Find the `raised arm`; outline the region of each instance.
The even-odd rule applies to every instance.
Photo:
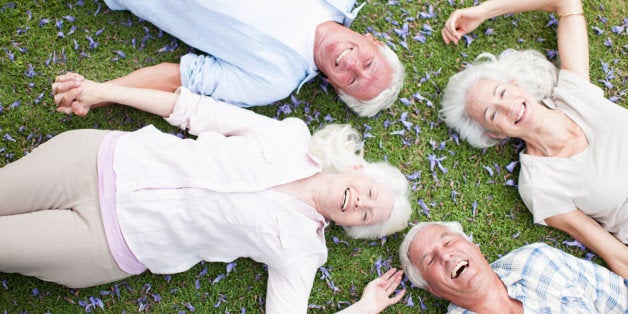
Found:
[[[545,222],[550,226],[563,231],[569,234],[603,259],[607,264],[611,270],[624,278],[628,278],[628,246],[620,241],[612,235],[594,220],[579,210],[575,210],[566,213],[553,216],[545,219]]]
[[[67,73],[58,77],[52,87],[55,102],[58,106],[57,110],[66,113],[73,113],[80,116],[85,116],[89,110],[98,104],[106,102],[122,104],[128,106],[164,117],[169,116],[173,111],[178,95],[172,92],[149,89],[129,87],[108,83],[100,83],[84,79],[83,77],[75,73]]]
[[[506,14],[531,11],[543,11],[556,13],[559,19],[559,24],[557,33],[558,39],[558,49],[561,62],[561,68],[571,71],[589,80],[588,41],[586,30],[586,23],[582,14],[583,10],[581,0],[528,0],[524,1],[502,0],[489,0],[477,6],[456,10],[449,17],[442,30],[442,36],[447,45],[451,42],[457,44],[462,36],[474,30],[486,19]]]

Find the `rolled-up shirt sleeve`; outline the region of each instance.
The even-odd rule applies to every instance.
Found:
[[[247,71],[233,64],[209,55],[198,55],[191,53],[182,56],[180,64],[181,84],[194,92],[211,96],[218,100],[226,101],[240,107],[247,107],[265,105],[289,96],[303,78],[295,75],[291,76],[285,72],[274,75],[257,75],[252,71]],[[277,67],[277,72],[281,68]]]

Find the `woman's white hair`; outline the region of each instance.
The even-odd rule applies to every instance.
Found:
[[[434,221],[430,222],[421,222],[412,227],[405,236],[399,248],[399,256],[402,268],[410,281],[416,286],[420,288],[424,288],[427,286],[427,282],[423,277],[418,268],[414,265],[410,259],[409,252],[411,244],[415,239],[418,233],[425,228],[434,225],[439,225],[445,227],[453,233],[458,234],[468,239],[469,238],[464,232],[460,223],[453,221],[449,222],[441,221]]]
[[[406,227],[411,213],[411,207],[408,200],[408,181],[401,171],[385,162],[368,163],[363,157],[363,145],[358,132],[349,125],[331,124],[319,130],[313,134],[309,144],[309,153],[320,161],[324,172],[337,173],[345,172],[350,167],[357,165],[363,165],[362,171],[365,175],[390,189],[395,198],[393,208],[388,219],[380,224],[367,226],[343,226],[348,235],[354,238],[376,238],[385,236],[399,231]]]
[[[391,80],[387,88],[382,91],[378,96],[368,100],[361,100],[347,94],[342,89],[337,89],[338,96],[353,110],[359,115],[365,117],[371,117],[375,115],[380,111],[389,108],[396,100],[402,88],[405,76],[405,71],[403,65],[394,51],[387,46],[381,45],[379,49],[385,60],[391,66],[392,72]]]
[[[551,93],[556,83],[558,71],[556,67],[539,52],[535,50],[526,50],[520,51],[509,49],[503,52],[498,56],[488,53],[482,53],[477,57],[475,62],[460,72],[451,77],[444,91],[442,102],[442,107],[439,112],[440,117],[448,126],[456,131],[462,139],[467,141],[473,146],[481,148],[492,146],[503,141],[486,136],[487,130],[477,122],[470,118],[466,110],[466,105],[468,93],[480,79],[490,79],[506,83],[513,80],[533,95],[537,101],[547,98]]]

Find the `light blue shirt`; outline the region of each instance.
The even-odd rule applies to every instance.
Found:
[[[194,92],[211,96],[215,99],[231,103],[243,107],[265,105],[284,98],[304,83],[315,77],[318,73],[317,69],[310,66],[313,62],[283,43],[262,31],[210,7],[221,5],[214,1],[172,1],[110,0],[104,1],[112,10],[128,10],[137,16],[151,23],[189,45],[210,55],[185,54],[181,59],[180,68],[182,85]],[[361,7],[352,10],[356,0],[325,0],[336,10],[341,22],[346,26],[350,25]],[[274,20],[272,7],[279,5],[274,1],[263,0],[268,2],[268,11],[259,13],[268,15],[269,23]],[[240,7],[244,10],[248,7],[246,1],[240,0]],[[311,14],[307,11],[298,10],[299,14]]]
[[[628,309],[628,279],[624,279],[607,269],[591,262],[576,257],[542,243],[536,243],[522,247],[511,252],[491,264],[491,266],[507,288],[509,296],[522,302],[524,309],[524,313],[611,313],[624,314]],[[448,309],[448,313],[470,313],[470,311],[451,304]]]

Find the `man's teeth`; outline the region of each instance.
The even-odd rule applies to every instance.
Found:
[[[450,275],[451,275],[452,280],[460,276],[466,269],[466,268],[469,264],[469,262],[465,260],[463,260],[459,262],[458,263],[452,270]]]
[[[515,122],[515,124],[519,122],[523,116],[524,113],[526,108],[526,104],[524,102],[521,107],[519,111],[518,116]]]
[[[337,57],[336,61],[336,65],[339,65],[340,61],[341,63],[342,58],[343,58],[348,54],[350,53],[351,49],[347,49],[345,50]]]
[[[343,212],[345,211],[349,203],[350,197],[350,188],[347,188],[345,191],[344,195],[344,199],[342,204],[341,209]]]

